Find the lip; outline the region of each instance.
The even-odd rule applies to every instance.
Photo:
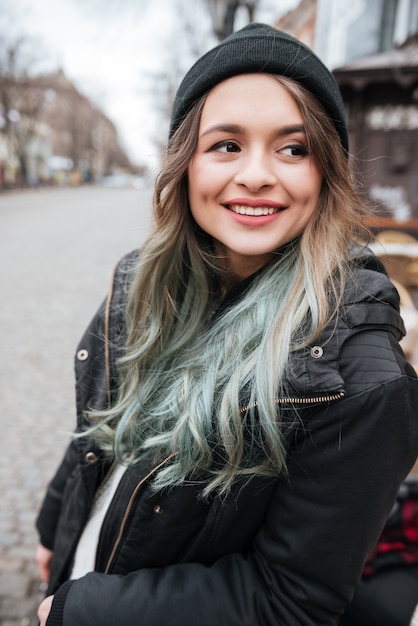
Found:
[[[261,227],[275,221],[281,214],[285,206],[269,199],[257,198],[258,199],[248,198],[234,198],[226,202],[221,205],[228,211],[228,215],[236,222],[247,227]],[[254,216],[238,214],[228,208],[231,205],[237,205],[246,206],[254,208],[260,207],[278,209],[276,212],[269,215]]]

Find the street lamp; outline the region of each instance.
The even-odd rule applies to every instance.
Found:
[[[249,22],[253,21],[254,12],[259,0],[208,0],[212,20],[214,32],[220,42],[233,32],[235,16],[237,10],[239,6],[247,7]]]

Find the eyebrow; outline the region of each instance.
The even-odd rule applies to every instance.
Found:
[[[232,134],[243,134],[244,130],[241,126],[232,124],[221,124],[210,127],[201,134],[201,137],[205,136],[211,133],[218,132],[224,132]],[[305,125],[297,125],[292,125],[280,127],[277,131],[277,136],[283,136],[295,133],[306,133]]]

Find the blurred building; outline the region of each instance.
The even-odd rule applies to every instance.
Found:
[[[59,157],[64,158],[68,166],[72,165],[72,174],[71,179],[75,184],[78,177],[85,180],[112,174],[116,171],[132,171],[132,164],[120,144],[117,131],[113,123],[84,95],[78,91],[74,85],[60,69],[56,74],[37,78],[37,83],[44,90],[45,100],[42,117],[52,130],[51,143],[52,156],[56,157],[52,161],[53,168],[60,163]]]
[[[304,43],[311,48],[315,50],[315,32],[317,17],[317,0],[301,0],[296,8],[284,14],[274,25],[277,28],[292,35]]]
[[[333,71],[340,86],[346,106],[349,129],[351,150],[357,158],[358,166],[367,184],[368,196],[380,209],[380,214],[385,220],[379,219],[380,226],[398,227],[418,232],[418,36],[414,35],[400,47],[355,60],[344,66]]]
[[[406,40],[418,30],[418,0],[351,0],[345,3],[338,0],[317,0],[317,16],[315,30],[315,49],[317,53],[327,66],[331,69],[342,66],[350,61],[388,50],[403,44]]]
[[[275,22],[274,26],[296,37],[312,48],[330,70],[340,67],[353,60],[396,48],[406,42],[410,37],[418,32],[418,0],[351,0],[347,2],[340,0],[301,0],[298,5]]]
[[[47,183],[77,184],[122,171],[133,172],[134,168],[120,144],[117,131],[113,123],[88,98],[78,91],[61,70],[51,75],[31,76],[15,76],[8,74],[0,74],[0,187],[13,187],[17,185],[37,185]]]

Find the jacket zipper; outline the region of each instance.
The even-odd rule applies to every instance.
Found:
[[[292,398],[286,397],[281,397],[276,400],[276,404],[296,404],[300,405],[309,404],[319,404],[342,399],[345,395],[344,391],[340,391],[333,394],[327,394],[322,396],[312,397],[296,397]],[[251,409],[256,408],[260,405],[257,401],[247,405],[240,408],[240,412],[244,413]]]
[[[109,557],[107,563],[104,573],[108,574],[117,550],[121,542],[134,503],[139,493],[146,482],[176,455],[173,453],[150,471],[136,486],[129,500],[120,526],[118,535],[116,539]]]
[[[146,482],[165,465],[177,454],[173,453],[150,471],[136,486],[129,500],[120,526],[118,535],[116,539],[106,565],[104,573],[108,574],[117,550],[122,540],[127,523],[135,501],[138,495]],[[317,404],[331,401],[335,401],[343,398],[345,394],[341,391],[334,394],[330,394],[322,396],[307,398],[291,398],[281,397],[276,400],[277,404],[291,403],[296,404]],[[259,402],[257,402],[241,407],[240,412],[245,413],[251,408],[256,408]]]

